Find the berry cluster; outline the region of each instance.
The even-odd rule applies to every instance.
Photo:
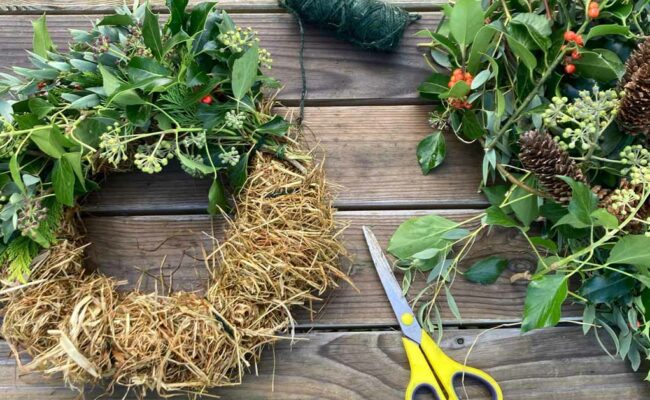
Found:
[[[460,68],[456,68],[453,72],[447,87],[452,88],[457,82],[464,81],[470,87],[474,78],[470,72],[465,72]],[[452,107],[459,109],[471,109],[472,105],[465,99],[452,98],[448,101]]]
[[[576,70],[576,66],[572,62],[573,60],[577,60],[581,58],[581,55],[578,48],[584,46],[584,41],[582,35],[577,34],[573,31],[567,31],[564,35],[564,39],[570,45],[575,44],[576,48],[572,49],[570,56],[565,57],[564,62],[565,66],[564,69],[567,74],[573,74]],[[562,50],[567,49],[567,45],[563,45]]]
[[[590,18],[594,19],[598,18],[599,14],[600,11],[598,2],[592,0],[589,4],[587,13]]]

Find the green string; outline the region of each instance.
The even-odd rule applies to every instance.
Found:
[[[279,4],[295,14],[299,23],[301,43],[299,59],[300,63],[302,83],[299,124],[301,124],[304,116],[304,105],[307,91],[306,76],[304,65],[304,36],[303,21],[314,24],[327,29],[334,30],[339,38],[350,42],[365,49],[388,52],[395,49],[409,24],[421,18],[419,14],[411,14],[397,6],[378,0],[279,0]]]

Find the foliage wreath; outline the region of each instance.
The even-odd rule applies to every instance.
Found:
[[[57,52],[49,34],[44,16],[34,22],[33,52],[29,54],[34,69],[14,67],[17,77],[0,73],[0,92],[12,99],[0,101],[0,232],[0,262],[3,278],[4,320],[2,331],[20,363],[19,351],[26,351],[33,359],[27,368],[48,374],[61,373],[68,384],[79,389],[104,380],[136,390],[140,396],[153,389],[162,394],[180,390],[194,392],[239,382],[246,367],[257,357],[263,344],[275,341],[277,332],[293,324],[288,307],[313,301],[312,290],[321,292],[343,276],[336,266],[342,250],[322,169],[290,137],[290,126],[282,117],[270,115],[271,101],[264,101],[262,87],[277,87],[277,82],[259,72],[272,61],[268,52],[260,47],[255,31],[238,28],[225,12],[216,12],[214,3],[203,3],[186,12],[187,0],[168,0],[170,17],[162,27],[147,5],[118,8],[116,14],[104,17],[89,32],[73,30],[69,53]],[[90,178],[110,171],[134,167],[149,174],[159,172],[175,157],[191,177],[210,177],[209,213],[230,209],[229,193],[236,197],[236,219],[230,222],[225,241],[205,258],[213,277],[206,296],[182,292],[164,295],[116,291],[122,283],[84,268],[84,244],[72,220],[79,197],[99,187]]]

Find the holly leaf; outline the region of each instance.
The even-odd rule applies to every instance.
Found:
[[[587,79],[594,79],[600,82],[607,82],[618,79],[623,76],[625,70],[625,66],[617,54],[607,49],[594,49],[591,52],[586,50],[581,52],[581,58],[573,61],[576,68],[576,74]]]
[[[182,28],[185,21],[185,10],[188,4],[188,0],[166,0],[166,4],[170,12],[170,18],[167,25],[172,35],[174,35],[179,32]]]
[[[55,48],[47,27],[46,18],[47,16],[43,15],[36,20],[32,22],[34,32],[33,39],[33,52],[38,55],[44,58],[48,58],[48,52]]]
[[[160,59],[163,53],[163,49],[158,18],[148,7],[146,7],[145,14],[142,26],[142,32],[144,43],[151,51],[154,56],[158,59]]]
[[[226,198],[225,191],[222,184],[218,179],[214,179],[212,184],[209,190],[208,199],[209,202],[208,207],[208,211],[210,215],[215,215],[223,211],[228,211],[230,207]]]
[[[545,275],[540,278],[530,282],[527,289],[524,308],[524,314],[521,328],[524,333],[534,329],[555,326],[559,321],[561,317],[561,307],[568,294],[568,286],[566,277],[562,275]]]
[[[439,131],[429,135],[420,142],[417,147],[417,158],[422,170],[423,174],[427,174],[432,170],[441,165],[445,158],[446,154],[446,145],[444,135]]]
[[[610,303],[631,292],[634,286],[634,279],[619,273],[613,273],[606,275],[595,275],[585,281],[580,290],[580,294],[589,301],[594,304]]]
[[[490,284],[495,283],[498,278],[506,268],[508,264],[507,260],[495,256],[491,256],[474,263],[464,274],[465,278],[471,282],[482,284]]]
[[[248,92],[250,90],[256,79],[258,70],[258,45],[255,44],[233,63],[232,78],[232,87],[233,93],[236,99],[241,100]]]
[[[110,15],[103,18],[97,25],[100,26],[106,25],[111,26],[129,26],[135,24],[131,16],[124,14],[113,14],[115,15]]]

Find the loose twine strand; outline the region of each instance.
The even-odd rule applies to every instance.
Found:
[[[338,37],[362,48],[375,51],[388,52],[394,50],[398,45],[408,25],[420,19],[421,15],[411,14],[399,7],[379,0],[279,0],[279,4],[295,15],[298,22],[300,33],[300,48],[299,57],[302,85],[300,104],[300,114],[297,121],[300,127],[304,118],[304,110],[307,91],[307,82],[304,61],[305,36],[303,22],[311,23],[323,28],[335,31]]]

